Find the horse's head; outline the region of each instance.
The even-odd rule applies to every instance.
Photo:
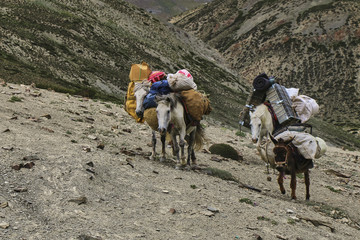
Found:
[[[170,93],[167,95],[161,95],[156,97],[157,107],[156,109],[158,121],[158,130],[160,134],[164,134],[167,130],[171,119],[171,112],[174,107],[174,100]]]
[[[140,83],[141,82],[135,83],[134,94],[135,98],[136,96],[136,107],[135,111],[138,117],[142,118],[143,116],[144,110],[143,103],[144,99],[149,92],[150,88],[150,83],[146,80],[144,80],[144,81]]]
[[[262,104],[253,109],[251,108],[249,113],[250,115],[250,123],[252,138],[252,142],[256,143],[260,140],[261,142],[262,137],[267,135],[267,133],[272,133],[274,128],[271,115],[267,108],[267,106],[263,104]]]
[[[250,116],[250,123],[252,139],[253,143],[257,143],[259,139],[261,130],[262,128],[262,123],[261,118],[257,115],[259,114],[254,113],[254,111],[251,111],[249,112]]]

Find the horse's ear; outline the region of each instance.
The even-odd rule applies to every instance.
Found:
[[[271,141],[275,144],[279,143],[278,142],[272,135],[273,134],[269,134],[270,136]]]
[[[156,95],[155,98],[156,103],[157,102],[161,100],[161,95]]]

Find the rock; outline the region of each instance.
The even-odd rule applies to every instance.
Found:
[[[22,161],[23,160],[26,161],[33,161],[40,160],[40,156],[39,158],[37,155],[31,155],[23,157]]]
[[[212,156],[210,159],[211,161],[220,162],[223,160],[215,156]]]
[[[300,220],[298,217],[294,216],[290,216],[290,218],[297,222],[301,221]]]
[[[84,196],[83,196],[73,199],[71,199],[67,202],[73,202],[79,204],[77,205],[86,204],[87,202],[87,198]]]
[[[101,143],[96,147],[102,150],[104,149],[105,145],[102,143]]]
[[[22,164],[23,163],[16,165],[12,166],[12,169],[16,170],[20,170],[21,168],[25,168],[30,169],[36,164],[33,162],[28,162],[30,163]]]
[[[162,190],[162,193],[167,194],[169,194],[169,191],[165,190]]]
[[[88,135],[87,137],[92,140],[97,140],[98,138],[96,136],[92,135]]]
[[[294,211],[290,209],[287,209],[286,212],[288,214],[294,214]]]
[[[219,210],[213,207],[209,206],[208,208],[207,206],[207,210],[211,211],[209,212],[218,213],[219,211]]]
[[[14,188],[14,191],[17,192],[26,192],[29,190],[27,188],[23,188],[19,187],[20,188]]]
[[[8,202],[4,202],[0,204],[0,208],[6,208],[8,206]]]
[[[52,118],[50,114],[46,114],[41,116],[39,116],[47,119],[51,119]]]
[[[209,217],[215,216],[215,213],[214,213],[210,211],[206,210],[207,211],[202,211],[201,214],[202,214]]]
[[[94,163],[91,161],[85,164],[89,166],[91,167],[94,167]]]
[[[6,229],[10,226],[10,224],[5,222],[1,222],[0,225],[1,228]]]
[[[102,239],[98,237],[94,237],[85,235],[81,235],[76,239],[81,240],[100,240]]]
[[[173,208],[172,207],[169,211],[171,214],[175,214],[176,212],[177,211]]]
[[[5,146],[1,148],[8,151],[12,151],[14,148],[13,147]]]
[[[91,152],[91,148],[89,147],[83,147],[83,151],[87,152]]]

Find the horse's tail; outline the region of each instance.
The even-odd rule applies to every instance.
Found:
[[[205,135],[204,130],[201,124],[199,123],[196,127],[195,137],[194,150],[197,150],[195,151],[201,150],[204,144],[205,139]]]

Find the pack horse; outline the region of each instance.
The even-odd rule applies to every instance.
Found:
[[[158,105],[156,109],[160,134],[163,136],[167,131],[170,131],[171,136],[173,144],[173,153],[177,158],[177,162],[180,163],[180,157],[181,159],[181,165],[185,166],[186,164],[190,166],[190,160],[192,160],[192,164],[196,165],[196,159],[194,149],[199,149],[202,147],[204,139],[204,133],[200,124],[193,125],[190,121],[187,120],[187,115],[184,107],[182,103],[179,95],[175,93],[171,93],[166,95],[160,95],[156,97],[156,101]],[[185,138],[186,134],[188,136],[187,141],[188,145],[187,154],[187,161],[185,161]],[[179,136],[179,144],[177,141],[177,136]],[[179,156],[179,151],[181,151],[181,156]]]

